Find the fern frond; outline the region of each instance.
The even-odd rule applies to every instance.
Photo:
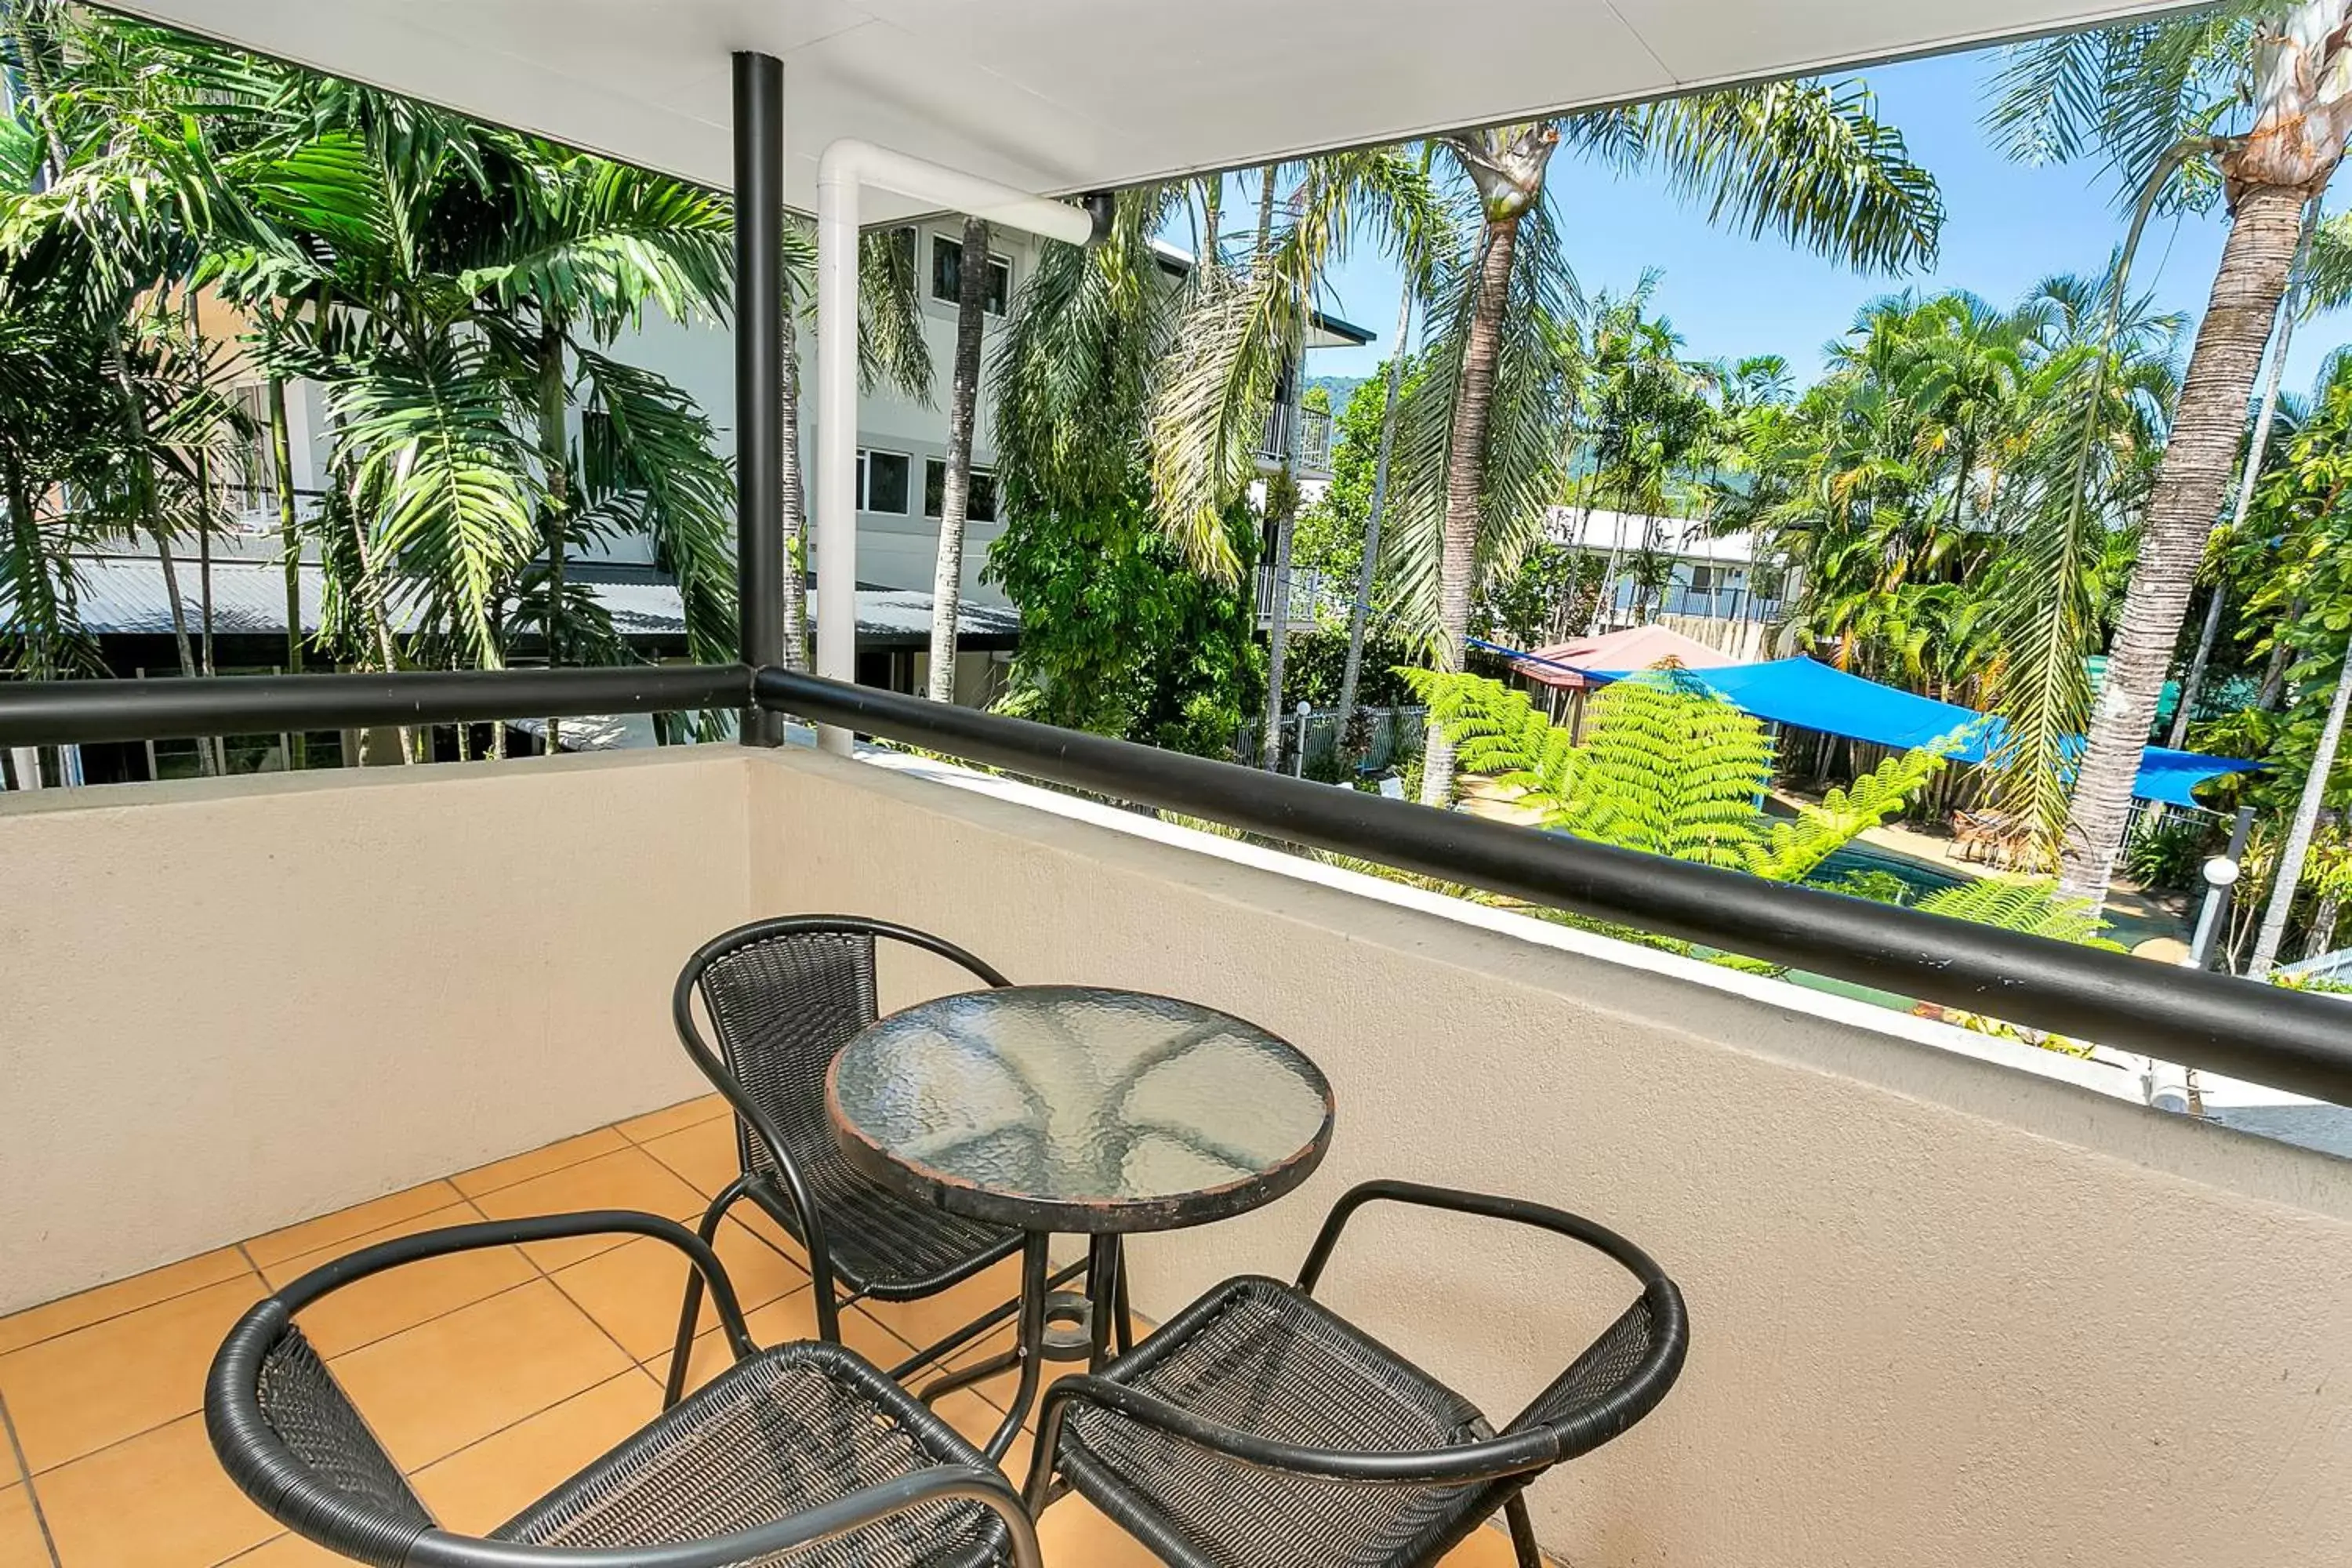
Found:
[[[2107,928],[2091,900],[2059,898],[2054,879],[2017,881],[2001,879],[1984,879],[1937,892],[1921,900],[1916,907],[1922,911],[2031,935],[2120,952],[2122,945],[2100,935]]]

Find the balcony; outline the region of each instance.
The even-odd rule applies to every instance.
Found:
[[[1337,580],[1319,571],[1295,568],[1291,571],[1285,618],[1288,631],[1313,631],[1318,624],[1318,607],[1328,604],[1336,607],[1344,606],[1343,587]],[[1258,628],[1263,631],[1271,629],[1276,620],[1276,573],[1271,564],[1261,564],[1256,570],[1255,603]]]
[[[1339,1140],[1307,1190],[1246,1218],[1135,1242],[1138,1310],[1159,1317],[1232,1272],[1294,1268],[1330,1197],[1375,1173],[1477,1185],[1579,1208],[1640,1237],[1685,1283],[1695,1323],[1689,1369],[1657,1415],[1530,1492],[1538,1534],[1559,1561],[1884,1564],[1932,1540],[1954,1562],[2333,1563],[2352,1530],[2340,1395],[2352,1366],[2352,1164],[2146,1109],[2120,1085],[2065,1059],[910,756],[707,749],[129,786],[0,798],[0,990],[10,1019],[0,1134],[0,1560],[74,1567],[326,1562],[244,1507],[216,1472],[194,1416],[198,1371],[235,1312],[302,1262],[444,1219],[610,1204],[687,1214],[726,1172],[726,1130],[671,1037],[666,1002],[678,963],[706,936],[761,912],[849,909],[929,928],[982,953],[1017,980],[1085,980],[1180,994],[1256,1018],[1307,1048],[1335,1083]],[[626,1246],[488,1256],[359,1298],[322,1333],[426,1499],[459,1526],[491,1521],[643,1419],[675,1301],[672,1272]],[[1391,1247],[1342,1258],[1326,1288],[1337,1306],[1494,1409],[1516,1407],[1549,1348],[1581,1343],[1610,1282],[1520,1237],[1399,1218]],[[806,1332],[807,1295],[787,1241],[746,1228],[722,1247],[748,1279],[762,1339]],[[1067,1501],[1045,1516],[1050,1562],[1120,1568],[1150,1560]],[[930,1327],[890,1310],[849,1315],[848,1340],[885,1352]],[[885,976],[893,1006],[949,984],[928,971]],[[1455,1561],[1507,1563],[1498,1536]],[[955,1418],[988,1420],[985,1386]]]
[[[1331,415],[1318,410],[1303,408],[1297,411],[1299,423],[1297,472],[1302,480],[1328,480],[1332,472],[1333,420]],[[1268,416],[1260,453],[1261,467],[1276,469],[1288,464],[1291,458],[1290,433],[1293,410],[1287,403],[1277,401]]]

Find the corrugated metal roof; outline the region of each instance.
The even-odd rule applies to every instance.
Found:
[[[77,558],[74,566],[81,623],[93,635],[171,635],[173,625],[162,565],[155,558],[102,556]],[[212,563],[213,626],[217,635],[285,635],[288,597],[283,569],[276,563],[238,558]],[[595,581],[585,584],[625,637],[682,637],[686,632],[681,595],[672,584],[648,581]],[[861,589],[858,594],[859,640],[873,646],[919,646],[929,640],[932,595],[917,591]],[[1019,630],[1018,615],[1007,608],[967,604],[959,609],[961,638],[1008,646]],[[200,624],[203,600],[199,563],[183,558],[174,563],[180,598],[192,630]],[[316,632],[324,596],[323,572],[313,563],[299,570],[303,631]],[[412,630],[417,618],[413,607],[394,605],[393,615],[395,631]]]

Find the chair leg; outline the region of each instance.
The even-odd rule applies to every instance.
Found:
[[[1514,1494],[1505,1505],[1506,1516],[1513,1541],[1517,1568],[1543,1568],[1542,1559],[1528,1511],[1523,1492]]]
[[[1129,1277],[1126,1256],[1122,1246],[1116,1282],[1116,1309],[1115,1326],[1118,1354],[1124,1356],[1135,1349],[1136,1338],[1129,1298]]]
[[[689,1361],[704,1293],[704,1281],[699,1269],[689,1269],[674,1349],[666,1382],[663,1409],[674,1407],[683,1396]],[[739,1176],[714,1199],[700,1221],[698,1232],[704,1242],[712,1244],[729,1209],[745,1194],[746,1177]]]

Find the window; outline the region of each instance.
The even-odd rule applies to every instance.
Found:
[[[932,240],[931,293],[934,299],[951,304],[957,303],[960,290],[961,250],[961,242],[935,236]],[[1001,317],[1006,314],[1011,289],[1011,266],[1008,259],[991,255],[989,260],[990,277],[984,302],[984,312]]]
[[[858,452],[857,480],[858,510],[903,515],[908,511],[911,458],[904,454],[862,448]]]
[[[992,472],[976,466],[971,471],[967,516],[969,521],[992,522],[997,521],[996,490]],[[933,519],[942,518],[946,463],[941,458],[927,458],[925,479],[925,516]]]
[[[1714,594],[1717,589],[1714,567],[1705,564],[1695,564],[1690,569],[1689,593],[1702,595]]]
[[[232,452],[215,478],[231,515],[247,515],[274,510],[277,503],[273,441],[266,385],[247,383],[226,389],[226,400],[244,427]]]

